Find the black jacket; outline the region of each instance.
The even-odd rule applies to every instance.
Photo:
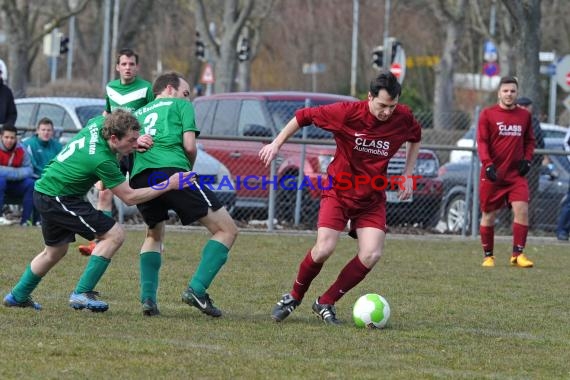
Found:
[[[13,94],[10,88],[3,84],[0,78],[0,125],[6,124],[10,124],[15,125],[17,117],[17,110],[15,105],[14,100]]]

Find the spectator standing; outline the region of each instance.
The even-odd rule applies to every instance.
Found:
[[[106,107],[103,114],[109,114],[114,110],[120,108],[132,112],[154,100],[154,96],[151,83],[138,77],[139,65],[139,56],[132,49],[126,48],[119,51],[116,60],[116,70],[119,74],[119,78],[111,81],[107,84],[105,92]],[[113,194],[102,186],[100,182],[95,185],[99,191],[97,209],[109,216],[112,216],[112,210]],[[87,245],[80,245],[78,248],[81,254],[85,256],[89,256],[96,245],[96,241],[92,241]]]
[[[13,94],[11,90],[4,82],[2,69],[0,66],[0,125],[15,125],[17,117],[17,110],[14,102],[14,98]]]
[[[481,241],[484,253],[483,267],[495,267],[494,246],[494,225],[497,211],[508,206],[512,207],[514,217],[512,226],[513,236],[513,245],[510,265],[525,268],[533,268],[533,262],[529,260],[523,252],[528,234],[528,214],[529,192],[528,182],[525,176],[530,171],[535,144],[530,113],[515,104],[518,92],[518,80],[514,77],[503,77],[500,81],[498,91],[498,104],[485,108],[480,114],[477,133],[477,148],[482,165],[480,175],[480,206],[482,213],[480,228]]]
[[[4,217],[2,212],[4,205],[5,196],[9,195],[17,197],[22,197],[22,207],[23,207],[20,224],[25,226],[32,215],[33,205],[33,190],[34,186],[33,169],[30,157],[25,149],[21,144],[17,142],[17,128],[11,124],[4,124],[1,130],[0,153],[0,225],[8,225],[13,223]]]
[[[557,239],[561,241],[568,241],[570,232],[570,182],[569,184],[569,188],[559,214],[557,229],[556,233],[557,235]],[[570,153],[570,128],[564,139],[564,146],[566,151]],[[570,160],[570,156],[568,156],[569,161]]]

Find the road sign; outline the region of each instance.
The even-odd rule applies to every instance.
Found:
[[[401,65],[397,63],[393,63],[391,66],[390,70],[394,76],[399,79],[402,73],[402,69]]]
[[[314,63],[304,63],[302,69],[303,74],[314,74],[321,73],[326,71],[326,64],[312,62]]]
[[[486,62],[483,66],[483,73],[488,76],[490,77],[493,76],[498,75],[499,71],[499,66],[497,63],[493,62]]]
[[[395,75],[401,85],[403,81],[405,76],[406,70],[406,56],[405,51],[401,43],[396,44],[396,49],[393,62],[389,70]]]
[[[214,84],[215,82],[214,72],[212,67],[211,64],[207,63],[204,67],[200,79],[200,83],[207,84]]]
[[[570,73],[570,55],[566,55],[558,62],[556,66],[556,70],[555,79],[559,86],[567,92],[570,92],[570,83],[568,83],[568,76]]]
[[[497,61],[498,57],[497,49],[493,42],[489,40],[487,40],[484,45],[484,60],[487,62],[493,62]]]

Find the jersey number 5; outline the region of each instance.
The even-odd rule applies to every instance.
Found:
[[[80,149],[84,147],[85,145],[85,137],[82,138],[74,141],[73,141],[68,144],[64,150],[57,155],[57,161],[62,162],[68,158],[74,153],[76,149]]]

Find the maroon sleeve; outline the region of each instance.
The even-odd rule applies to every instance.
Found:
[[[327,105],[305,108],[303,108],[295,112],[295,116],[300,126],[302,127],[313,124],[318,127],[333,132],[342,130],[347,113],[353,103],[347,102],[340,102]]]
[[[477,148],[480,159],[484,168],[486,168],[492,164],[494,164],[490,156],[489,150],[490,140],[487,115],[487,110],[483,110],[479,117],[477,132]]]

